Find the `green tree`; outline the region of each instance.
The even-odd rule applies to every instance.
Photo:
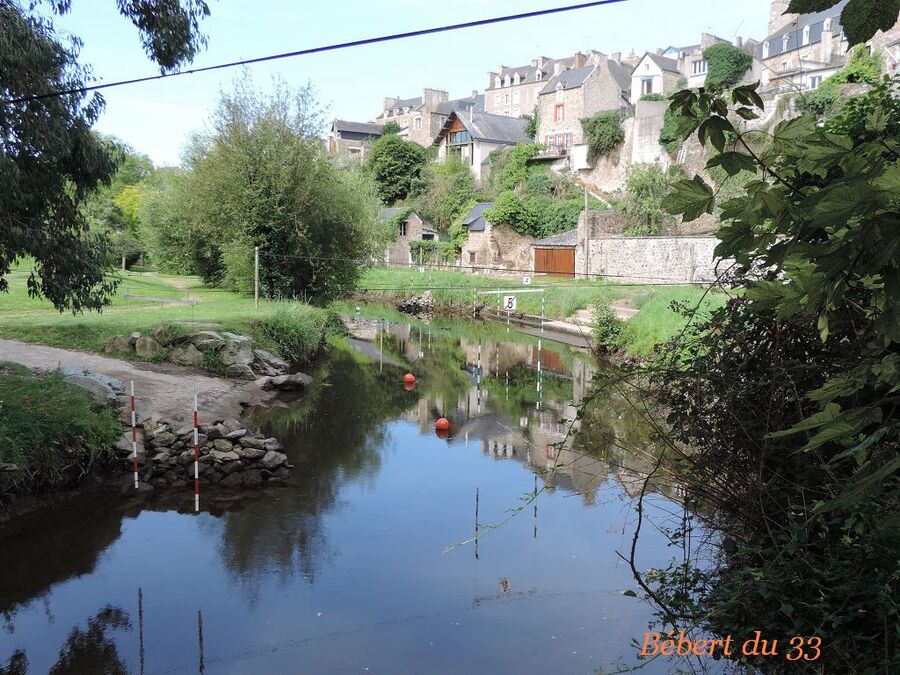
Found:
[[[295,90],[278,81],[270,95],[256,90],[248,74],[236,80],[233,89],[223,93],[213,117],[211,133],[196,138],[187,153],[187,203],[175,213],[188,213],[191,226],[194,263],[206,278],[243,292],[252,287],[253,246],[260,246],[260,287],[265,297],[290,298],[305,293],[320,299],[331,298],[351,290],[363,265],[384,243],[383,228],[377,223],[379,208],[375,185],[364,170],[340,166],[325,151],[319,139],[325,117],[309,85]]]
[[[683,611],[713,633],[749,634],[762,625],[773,635],[818,635],[828,646],[817,665],[826,672],[894,672],[900,665],[896,628],[900,603],[896,549],[900,544],[900,426],[896,393],[900,387],[900,235],[896,217],[900,208],[900,108],[894,98],[897,80],[883,82],[822,127],[812,115],[780,122],[760,153],[752,134],[735,129],[730,115],[751,119],[762,106],[755,84],[724,91],[678,92],[671,106],[719,152],[706,163],[733,175],[749,170],[757,175],[741,194],[722,203],[717,255],[734,260],[742,292],[673,348],[659,366],[659,391],[677,440],[693,449],[682,457],[687,490],[716,511],[712,521],[723,539],[721,566],[685,575],[682,565],[653,575],[670,616]],[[700,177],[678,182],[663,205],[688,219],[714,211],[718,196]],[[695,582],[690,595],[684,585]]]
[[[535,140],[537,136],[540,124],[539,106],[535,105],[531,114],[525,115],[528,123],[525,132],[527,136],[533,140]]]
[[[0,108],[0,136],[3,140],[0,155],[0,291],[8,289],[5,276],[17,259],[30,257],[35,267],[27,282],[30,295],[47,297],[59,310],[98,309],[108,302],[116,282],[105,278],[108,243],[102,235],[91,232],[81,206],[92,191],[111,180],[117,164],[110,148],[89,131],[103,109],[103,97],[82,92],[42,97],[47,92],[77,90],[90,80],[89,68],[78,64],[78,39],[64,46],[51,21],[33,3],[26,8],[9,0],[0,0],[0,85],[5,100]],[[166,72],[190,60],[204,41],[198,30],[199,21],[209,12],[205,3],[192,0],[149,0],[145,2],[118,2],[118,11],[136,25],[148,55]],[[57,0],[48,3],[52,11],[62,15],[72,9],[70,0]]]
[[[648,235],[659,234],[674,224],[674,220],[660,205],[669,189],[669,181],[665,173],[657,165],[634,165],[629,168],[626,181],[625,196],[623,200],[624,210],[628,217],[629,223],[627,234],[636,235]]]
[[[471,171],[456,155],[450,155],[442,162],[430,162],[412,183],[409,202],[424,220],[432,224],[442,232],[448,231],[453,222],[469,211],[476,198],[477,191]]]
[[[624,141],[625,135],[622,125],[623,116],[615,111],[601,111],[593,116],[581,120],[581,124],[588,147],[588,158],[592,162],[607,154]]]
[[[383,125],[382,130],[382,135],[384,136],[393,134],[395,135],[400,133],[401,129],[400,125],[396,122],[392,121],[389,121]]]
[[[869,40],[878,30],[887,31],[893,27],[900,12],[900,0],[852,0],[846,4],[841,13],[840,23],[851,47]],[[802,14],[823,11],[837,4],[841,0],[791,0],[785,13],[797,13]]]
[[[706,87],[727,87],[738,83],[752,66],[753,58],[749,52],[734,46],[729,43],[721,42],[706,48],[703,52],[703,57],[708,61],[708,71],[705,83]]]
[[[418,178],[427,161],[425,149],[416,143],[408,142],[394,134],[386,134],[372,144],[367,165],[378,185],[379,195],[385,204],[392,205],[398,201],[406,198],[409,194],[414,180]]]
[[[802,93],[797,99],[798,109],[803,113],[813,114],[823,118],[832,117],[840,111],[846,101],[853,97],[841,95],[845,84],[875,84],[881,79],[882,57],[877,51],[870,53],[866,45],[857,45],[851,52],[848,63],[836,73],[824,80],[816,90]]]

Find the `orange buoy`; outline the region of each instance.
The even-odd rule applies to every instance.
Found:
[[[449,430],[446,430],[436,429],[435,433],[438,438],[442,440],[446,440],[450,437],[450,433]]]
[[[441,431],[445,431],[449,430],[450,425],[449,420],[441,416],[435,423],[435,429]]]
[[[416,380],[415,376],[411,373],[407,373],[404,377],[404,382],[408,384],[411,384],[416,382]]]
[[[403,386],[405,391],[411,391],[416,388],[414,387],[416,386],[415,382],[405,382]]]

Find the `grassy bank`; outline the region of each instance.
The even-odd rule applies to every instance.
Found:
[[[534,276],[530,289],[544,288],[544,293],[521,293],[517,295],[517,311],[538,315],[541,309],[541,295],[544,295],[544,314],[549,319],[563,319],[598,302],[608,304],[617,303],[637,309],[638,313],[623,325],[617,346],[636,356],[646,356],[658,345],[680,332],[687,322],[686,318],[672,308],[672,302],[681,303],[691,308],[699,306],[705,312],[724,303],[723,294],[715,292],[705,293],[705,289],[698,286],[658,286],[613,284],[592,280],[577,280]],[[359,283],[359,288],[366,298],[376,301],[394,302],[431,289],[439,309],[471,312],[474,291],[526,288],[519,278],[502,279],[452,271],[427,271],[420,273],[416,268],[368,269]],[[477,302],[490,306],[498,300],[496,295],[480,295]]]
[[[77,315],[57,312],[48,301],[29,298],[26,286],[27,272],[18,269],[8,275],[10,293],[0,294],[0,337],[91,351],[102,351],[104,342],[111,336],[139,331],[146,334],[159,325],[171,325],[177,331],[200,329],[222,330],[252,335],[259,344],[276,351],[286,358],[303,358],[317,349],[323,342],[328,318],[327,311],[298,303],[260,301],[259,309],[255,308],[253,298],[206,286],[196,277],[126,272],[111,305],[102,312]],[[197,300],[197,305],[167,303],[163,300]]]
[[[65,384],[60,373],[38,377],[22,367],[0,363],[0,465],[14,465],[14,470],[0,470],[0,500],[15,493],[34,492],[65,486],[74,483],[93,467],[115,460],[114,445],[121,433],[121,425],[111,410],[95,410],[88,395]]]

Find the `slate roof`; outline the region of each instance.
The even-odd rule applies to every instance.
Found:
[[[849,0],[841,0],[841,2],[826,10],[819,12],[799,15],[797,19],[759,43],[756,49],[757,58],[763,59],[764,42],[769,42],[769,58],[800,48],[802,44],[803,30],[805,26],[810,26],[810,34],[809,45],[821,41],[825,19],[831,18],[832,22],[831,28],[833,35],[838,36],[844,31],[840,21],[840,15]],[[783,35],[790,35],[787,50],[783,48]]]
[[[526,132],[528,121],[524,119],[490,114],[482,112],[473,112],[471,115],[467,112],[452,112],[433,143],[438,146],[452,119],[459,119],[469,132],[473,140],[482,140],[513,145],[519,143],[526,143],[531,141]]]
[[[484,112],[485,108],[484,104],[485,100],[483,94],[474,97],[473,96],[452,100],[439,104],[435,111],[439,114],[448,116],[451,112],[458,111],[467,111],[471,106],[475,112]]]
[[[650,58],[655,64],[665,71],[680,73],[677,65],[677,61],[648,51],[645,56]]]
[[[536,241],[531,244],[532,247],[548,248],[562,248],[575,247],[577,244],[577,228],[576,228]]]
[[[562,84],[562,90],[568,90],[580,87],[595,68],[594,64],[580,68],[567,70],[551,78],[543,88],[539,92],[540,95],[551,93],[556,90],[558,84]]]
[[[631,85],[631,78],[634,71],[634,67],[627,64],[618,62],[610,59],[606,61],[612,75],[622,89],[630,89]]]
[[[483,213],[487,210],[493,208],[495,202],[482,202],[475,205],[466,216],[461,223],[466,226],[468,231],[484,231],[486,223]]]
[[[501,68],[499,75],[503,81],[508,74],[512,81],[517,72],[521,78],[519,84],[528,84],[546,80],[546,76],[554,72],[554,64],[559,63],[563,64],[566,69],[570,68],[574,62],[574,56],[558,59],[549,59],[542,68],[530,64],[514,67]],[[541,80],[537,79],[536,74],[539,69],[543,75]],[[493,90],[498,89],[491,84],[486,90]]]
[[[332,129],[337,132],[346,132],[370,134],[377,136],[381,136],[383,130],[382,126],[377,124],[348,121],[335,119],[333,122]]]

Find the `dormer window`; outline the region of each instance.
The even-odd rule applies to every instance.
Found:
[[[511,84],[511,79],[509,75],[506,75],[504,79],[504,86],[510,86]]]
[[[808,45],[810,41],[810,26],[806,25],[803,29],[802,36],[802,45]]]
[[[518,73],[517,72],[514,76],[513,80],[513,84],[516,85],[520,84],[520,77]]]
[[[832,19],[827,17],[824,21],[823,26],[823,31],[831,31],[832,29]]]
[[[543,72],[541,70],[537,70],[535,73],[535,79],[538,81],[542,80],[543,76]]]
[[[769,57],[770,51],[770,43],[767,41],[763,43],[763,49],[762,53],[764,59]]]
[[[791,35],[787,34],[783,36],[782,41],[782,50],[787,52],[788,48],[790,39],[790,36]]]
[[[499,75],[495,79],[495,88],[499,88],[502,87],[502,81]]]

